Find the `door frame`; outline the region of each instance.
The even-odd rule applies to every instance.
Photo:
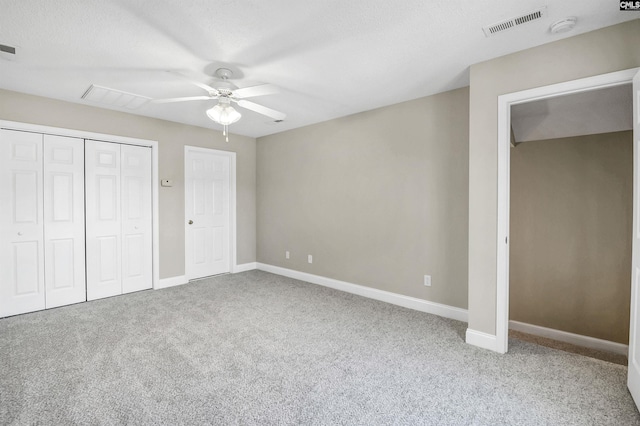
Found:
[[[107,142],[149,147],[152,149],[152,237],[152,269],[153,289],[160,288],[159,283],[159,202],[158,155],[158,141],[99,133],[80,130],[76,130],[19,122],[0,120],[0,128],[27,132],[40,133],[59,136],[63,136]]]
[[[508,349],[509,299],[509,235],[510,189],[511,107],[513,105],[570,94],[583,92],[631,83],[634,76],[640,69],[635,68],[579,79],[506,94],[498,96],[498,156],[497,167],[498,171],[497,216],[497,230],[496,234],[497,250],[496,316],[496,337],[494,351],[501,353],[506,353]],[[634,161],[634,170],[640,166]],[[634,207],[633,218],[637,214]]]
[[[186,192],[187,152],[200,152],[224,156],[228,157],[230,161],[229,174],[230,172],[229,188],[229,273],[234,273],[238,270],[236,262],[237,258],[236,249],[237,245],[236,236],[237,232],[236,187],[236,152],[185,145],[184,148],[184,168],[183,173],[184,181],[183,185],[184,199],[184,214],[185,248],[184,252],[185,258],[185,276],[187,280],[195,279],[190,276],[188,268],[189,263],[187,258],[186,241],[187,211]]]

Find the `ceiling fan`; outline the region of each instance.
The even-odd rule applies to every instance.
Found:
[[[232,78],[233,73],[230,69],[224,68],[220,68],[216,70],[215,74],[220,80],[209,85],[188,79],[191,83],[205,90],[209,95],[161,99],[152,100],[153,103],[167,103],[202,100],[218,100],[217,104],[206,111],[207,116],[213,121],[219,124],[223,125],[223,133],[228,143],[228,125],[235,123],[241,118],[241,114],[231,105],[234,103],[243,108],[253,111],[271,118],[278,122],[286,119],[286,114],[247,100],[244,98],[256,97],[280,92],[276,86],[269,84],[265,84],[243,88],[239,88],[228,80]]]

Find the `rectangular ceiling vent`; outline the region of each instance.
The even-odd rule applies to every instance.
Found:
[[[15,59],[16,53],[16,47],[2,44],[0,44],[0,58],[11,60]]]
[[[87,91],[82,95],[82,99],[95,103],[110,106],[132,109],[138,108],[151,100],[151,98],[118,90],[95,85],[91,85]]]
[[[504,20],[494,24],[483,27],[483,30],[486,36],[488,37],[500,32],[510,29],[541,18],[546,15],[546,5],[536,10],[519,16]]]
[[[16,48],[11,46],[5,45],[0,44],[0,52],[3,52],[15,55],[16,51]]]

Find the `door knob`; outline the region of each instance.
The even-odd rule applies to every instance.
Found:
[[[19,235],[17,236],[21,236],[24,234],[21,232],[16,233]]]
[[[190,219],[188,223],[189,225],[193,224],[193,221],[191,220]]]

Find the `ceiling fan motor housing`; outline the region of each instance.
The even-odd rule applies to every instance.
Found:
[[[216,76],[224,80],[231,79],[233,75],[233,73],[230,69],[226,68],[218,68],[215,73]]]

